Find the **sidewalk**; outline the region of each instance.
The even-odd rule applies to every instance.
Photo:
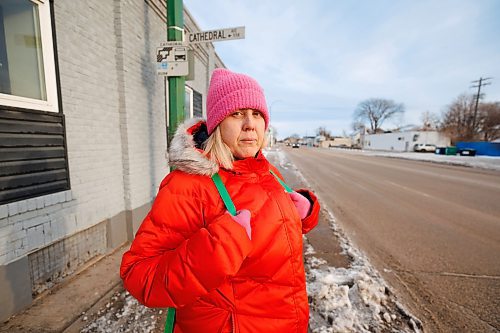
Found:
[[[64,281],[36,299],[31,307],[11,318],[0,326],[0,332],[31,332],[36,333],[63,332],[76,322],[84,312],[86,312],[116,290],[121,289],[121,280],[118,273],[122,255],[128,248],[127,244],[106,256],[95,259],[92,263],[88,264],[78,273]]]

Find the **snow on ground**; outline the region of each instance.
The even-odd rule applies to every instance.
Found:
[[[366,257],[353,246],[351,242],[338,226],[333,215],[328,209],[324,202],[319,198],[323,208],[326,212],[330,227],[339,241],[344,254],[351,258],[351,265],[347,268],[339,268],[328,266],[325,261],[314,257],[314,250],[305,237],[306,249],[305,253],[307,286],[311,312],[310,321],[310,331],[315,333],[352,332],[421,332],[422,328],[421,322],[407,311],[398,301],[378,272],[371,265]],[[286,170],[291,168],[304,185],[310,187],[307,181],[299,170],[286,158],[286,154],[279,149],[273,150],[266,150],[266,156],[276,154],[280,167]]]
[[[355,332],[421,332],[422,326],[421,322],[410,314],[398,301],[385,282],[364,256],[350,244],[349,240],[340,232],[334,229],[343,249],[344,254],[348,255],[353,260],[348,268],[339,268],[327,266],[325,261],[313,256],[314,250],[308,243],[306,251],[306,265],[307,289],[311,308],[310,329],[313,333]],[[329,214],[330,227],[336,228],[335,219]]]
[[[354,154],[361,154],[371,156],[378,156],[416,160],[452,165],[456,165],[500,171],[500,157],[496,156],[471,156],[449,155],[439,155],[432,153],[402,152],[388,152],[382,151],[360,150],[356,150],[333,148],[329,148]]]
[[[121,291],[114,294],[109,300],[104,307],[94,314],[82,314],[81,320],[85,322],[86,326],[79,332],[83,333],[114,333],[119,332],[144,333],[163,332],[164,318],[164,310],[148,308],[142,305],[126,291]]]

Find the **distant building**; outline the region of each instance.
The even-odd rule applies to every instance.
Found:
[[[352,139],[349,137],[335,137],[329,140],[328,141],[328,147],[347,148],[351,148],[352,146]]]
[[[301,140],[301,144],[311,147],[313,147],[315,143],[315,138],[317,137],[311,136],[304,136]]]
[[[165,0],[135,1],[81,1],[17,0],[2,2],[0,48],[0,201],[0,321],[30,305],[35,296],[91,259],[112,251],[132,238],[151,205],[161,181],[168,171],[165,153],[167,148],[168,80],[156,74],[156,49],[161,41],[166,40]],[[194,45],[193,80],[187,80],[185,87],[185,117],[204,116],[208,80],[213,69],[225,66],[215,52],[212,43]],[[189,11],[184,10],[185,31],[200,31]]]
[[[391,151],[406,152],[413,151],[416,144],[432,144],[445,147],[451,144],[450,138],[440,132],[434,131],[409,131],[405,132],[384,133],[378,134],[365,134],[362,148],[366,150],[376,150]],[[362,141],[362,135],[359,138],[360,145]]]

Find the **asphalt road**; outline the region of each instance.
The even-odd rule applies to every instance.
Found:
[[[406,306],[423,321],[426,332],[500,332],[500,172],[383,157],[365,156],[356,152],[309,148],[292,149],[283,147],[292,162],[296,165],[335,216],[338,223],[355,244],[368,256],[374,265],[393,288]]]

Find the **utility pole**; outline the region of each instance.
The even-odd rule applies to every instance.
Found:
[[[486,85],[490,85],[492,83],[490,82],[486,82],[492,79],[491,77],[485,78],[480,77],[480,79],[478,80],[473,81],[470,83],[477,83],[477,85],[474,85],[470,87],[473,88],[478,88],[477,94],[476,97],[475,107],[473,117],[472,131],[474,131],[476,127],[477,115],[479,99],[481,98],[481,87]]]
[[[184,117],[185,85],[185,76],[168,76],[169,90],[169,112],[168,141],[169,144],[174,135],[179,123],[183,121]],[[183,0],[167,0],[167,41],[182,41],[184,32],[183,11]]]

